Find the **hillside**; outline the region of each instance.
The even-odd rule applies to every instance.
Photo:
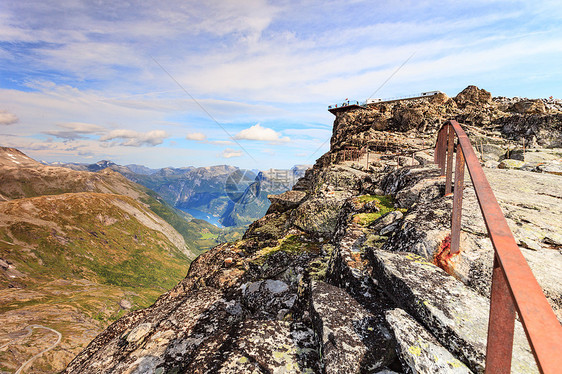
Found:
[[[128,180],[116,172],[106,169],[96,173],[42,165],[13,148],[0,148],[0,348],[0,370],[15,371],[25,360],[41,350],[55,335],[44,328],[36,328],[27,336],[29,325],[49,327],[62,335],[61,343],[33,363],[33,368],[25,372],[51,372],[62,369],[95,335],[111,322],[132,310],[148,306],[163,292],[168,290],[184,277],[191,261],[197,255],[216,243],[217,237],[224,235],[218,228],[202,220],[188,220],[164,202],[153,192]]]
[[[562,320],[562,289],[558,278],[562,268],[562,227],[557,219],[562,213],[559,175],[562,113],[548,100],[492,98],[489,92],[470,86],[453,99],[441,94],[436,97],[377,104],[336,114],[331,147],[290,191],[270,198],[272,203],[264,217],[251,224],[242,240],[217,246],[194,260],[187,276],[175,288],[161,296],[151,307],[131,313],[112,324],[72,361],[64,373],[113,372],[242,373],[483,373],[493,253],[474,197],[468,191],[463,211],[461,253],[450,261],[441,258],[451,218],[451,196],[444,196],[444,180],[432,162],[432,147],[439,125],[451,117],[467,123],[472,143],[477,144],[489,178],[521,250],[555,311]],[[512,373],[536,372],[534,361],[520,325],[516,322]],[[418,150],[414,156],[401,156],[399,150]],[[367,145],[371,148],[368,155],[356,153]]]

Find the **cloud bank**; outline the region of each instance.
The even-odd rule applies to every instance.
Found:
[[[109,143],[112,145],[118,145],[138,147],[144,145],[151,146],[155,146],[163,143],[163,140],[168,137],[167,132],[160,130],[154,130],[144,133],[139,132],[127,129],[116,129],[118,130],[113,130],[99,139],[102,141],[118,140],[116,143]]]

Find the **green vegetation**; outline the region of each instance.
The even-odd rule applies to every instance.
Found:
[[[331,257],[333,250],[333,245],[325,244],[322,248],[325,255],[313,261],[309,265],[310,271],[310,275],[312,279],[321,281],[325,280],[328,268],[329,261]]]
[[[376,207],[379,209],[375,212],[365,213],[359,213],[354,215],[354,221],[363,226],[367,226],[382,216],[392,211],[398,210],[404,212],[407,210],[403,209],[394,207],[394,201],[390,195],[363,195],[356,198],[361,203],[369,203],[374,202]]]
[[[356,214],[354,215],[354,219],[358,224],[363,226],[367,226],[373,222],[381,216],[382,215],[378,212],[374,213],[362,213]]]
[[[279,246],[271,247],[266,247],[258,252],[256,258],[253,262],[259,265],[264,264],[270,256],[274,253],[281,251],[291,254],[292,253],[300,253],[305,251],[314,252],[319,252],[321,246],[317,243],[313,243],[304,241],[302,237],[298,235],[290,235],[280,240]]]

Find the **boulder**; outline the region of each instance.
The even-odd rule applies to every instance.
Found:
[[[479,106],[492,103],[492,97],[490,92],[479,88],[473,85],[469,85],[454,98],[455,101],[459,107],[474,106]]]
[[[244,239],[253,238],[258,238],[262,241],[266,240],[277,239],[284,237],[291,224],[291,212],[285,212],[280,213],[276,212],[270,213],[252,223],[244,235]]]
[[[288,284],[280,280],[268,279],[242,285],[243,293],[242,302],[245,308],[257,318],[282,319],[290,310],[293,306],[297,298],[296,292],[292,292]]]
[[[430,201],[440,196],[444,193],[444,184],[445,180],[440,175],[440,170],[433,166],[429,167],[409,167],[401,168],[387,175],[381,182],[381,187],[385,194],[389,194],[393,196],[397,207],[404,208],[409,208],[415,203],[422,203],[426,201]]]
[[[376,232],[379,232],[384,229],[393,224],[398,220],[403,219],[403,213],[399,211],[392,211],[385,214],[380,217],[374,221],[369,225],[369,228]],[[384,235],[383,233],[379,235]]]
[[[409,108],[411,107],[402,108],[398,107],[393,114],[393,118],[396,122],[397,126],[397,130],[404,132],[413,129],[419,129],[425,120],[424,112],[419,108]]]
[[[520,169],[524,167],[525,166],[525,162],[523,161],[511,159],[504,159],[499,163],[498,168],[501,169]]]
[[[408,210],[403,219],[401,226],[389,239],[382,248],[389,251],[406,251],[411,252],[423,257],[428,261],[432,261],[434,255],[439,249],[443,242],[450,232],[450,224],[452,205],[452,197],[446,197],[431,201],[417,204]]]
[[[340,208],[341,208],[344,203],[345,199],[339,196],[340,194],[335,193],[326,197],[311,198],[306,201],[297,208],[295,212],[296,219],[294,221],[294,225],[305,232],[314,233],[321,235],[329,235],[335,230]]]
[[[431,104],[436,105],[442,105],[451,99],[445,94],[446,93],[440,92],[430,98],[429,101]]]
[[[421,325],[405,312],[401,309],[397,308],[386,312],[386,319],[397,341],[397,352],[406,373],[426,374],[441,373],[447,374],[452,373],[473,373],[469,369],[438,342],[436,338],[432,335]]]
[[[312,330],[305,329],[295,330],[290,322],[282,321],[247,320],[238,325],[234,325],[225,329],[209,344],[190,359],[188,364],[179,372],[200,374],[207,373],[237,374],[242,373],[296,373],[317,372],[318,353],[314,342]]]

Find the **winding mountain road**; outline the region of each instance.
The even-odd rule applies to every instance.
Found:
[[[60,342],[62,338],[62,334],[54,329],[41,325],[29,325],[24,328],[27,332],[26,334],[7,343],[0,347],[0,350],[25,338],[29,337],[32,333],[32,328],[40,328],[48,330],[54,332],[57,336],[57,340],[54,344],[38,353],[33,356],[21,365],[15,373],[16,374],[21,374],[24,369],[36,359],[45,353],[51,350],[57,346]]]

